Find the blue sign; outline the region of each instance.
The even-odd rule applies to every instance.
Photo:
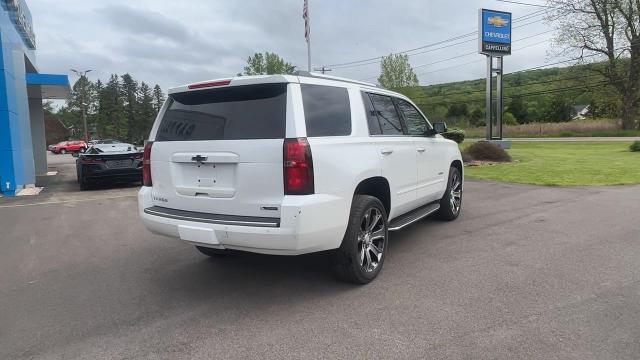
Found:
[[[511,13],[484,9],[481,9],[479,15],[480,49],[480,53],[488,55],[509,55],[511,52],[511,40],[512,18]]]

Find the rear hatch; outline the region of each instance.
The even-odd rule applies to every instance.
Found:
[[[283,142],[285,137],[287,100],[287,83],[267,83],[206,89],[171,94],[165,111],[158,125],[151,155],[151,171],[153,182],[153,205],[174,209],[214,214],[269,217],[280,217],[280,208],[284,194],[283,185]]]
[[[88,160],[88,163],[102,163],[107,170],[129,168],[142,168],[142,158],[143,154],[134,146],[127,144],[119,144],[117,145],[97,145],[89,148],[85,153],[81,155],[81,160],[85,162]]]

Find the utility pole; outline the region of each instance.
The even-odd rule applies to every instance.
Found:
[[[325,72],[329,72],[333,70],[329,68],[326,68],[324,65],[320,68],[315,68],[314,71],[319,71],[323,74],[325,74]]]
[[[84,135],[84,141],[87,142],[89,141],[88,133],[88,129],[86,116],[86,106],[87,106],[85,97],[86,91],[86,83],[88,80],[86,76],[87,73],[92,71],[91,69],[83,71],[80,71],[73,69],[70,70],[80,77],[81,85],[81,110],[83,123]]]

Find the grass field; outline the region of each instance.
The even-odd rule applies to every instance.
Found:
[[[513,147],[509,152],[515,161],[511,163],[477,167],[465,167],[465,174],[466,178],[518,183],[555,186],[610,185],[636,184],[640,183],[640,153],[628,151],[630,143],[622,142],[541,142],[537,143],[529,142],[513,143]]]
[[[640,136],[640,130],[622,130],[620,125],[616,120],[610,119],[589,119],[560,123],[533,123],[518,125],[505,125],[504,130],[504,137],[511,138],[534,137],[612,137]],[[486,129],[484,127],[466,127],[465,130],[467,138],[484,138]],[[457,127],[454,123],[450,127]]]

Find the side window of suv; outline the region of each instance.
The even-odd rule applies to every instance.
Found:
[[[403,130],[401,120],[391,97],[383,95],[374,94],[370,93],[369,95],[379,121],[382,135],[403,135]]]
[[[372,103],[368,93],[362,91],[362,97],[364,105],[368,126],[370,135],[381,135],[382,133],[378,117]]]
[[[402,113],[407,131],[407,135],[414,136],[423,136],[426,131],[430,130],[430,126],[426,120],[421,114],[413,105],[406,101],[398,98],[395,98],[394,100],[398,106],[399,111]]]
[[[347,136],[351,134],[351,112],[349,96],[348,92],[346,88],[316,85],[302,84],[301,87],[306,126],[307,134],[308,137],[330,136]]]

